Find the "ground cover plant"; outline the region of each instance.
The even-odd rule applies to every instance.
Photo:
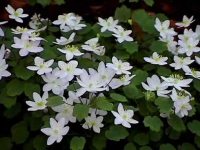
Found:
[[[2,122],[0,132],[0,143],[3,150],[15,149],[35,150],[56,149],[64,149],[81,150],[85,149],[98,150],[109,149],[115,144],[117,149],[132,150],[136,149],[143,150],[159,149],[164,150],[194,150],[200,148],[200,124],[199,117],[200,105],[199,101],[200,83],[200,73],[199,69],[200,61],[199,48],[200,34],[200,25],[191,26],[195,23],[195,17],[184,15],[181,20],[172,21],[162,13],[149,13],[143,9],[137,9],[133,11],[125,5],[121,5],[116,10],[114,15],[106,18],[97,17],[95,21],[87,21],[81,16],[73,12],[66,12],[58,15],[55,19],[47,18],[36,12],[31,15],[21,8],[15,8],[8,3],[5,8],[9,21],[0,20],[0,105]],[[154,4],[154,0],[145,0],[144,3],[150,7]],[[52,1],[47,1],[42,5],[47,6]],[[31,1],[32,4],[41,3],[40,1]],[[65,1],[55,1],[62,5]],[[120,3],[129,3],[124,0]]]

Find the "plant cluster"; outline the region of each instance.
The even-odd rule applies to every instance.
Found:
[[[104,149],[106,145],[106,140],[119,141],[123,139],[127,142],[124,147],[125,150],[132,150],[138,148],[148,150],[154,148],[163,150],[168,149],[196,149],[192,143],[182,143],[176,146],[165,141],[164,134],[171,140],[178,140],[184,132],[189,131],[191,135],[195,134],[194,140],[197,147],[200,147],[200,122],[197,117],[200,111],[199,107],[198,96],[200,89],[200,72],[198,68],[200,64],[199,50],[200,27],[198,24],[194,32],[189,26],[194,22],[193,17],[183,16],[183,20],[176,23],[174,27],[170,26],[170,21],[162,13],[152,17],[143,10],[135,10],[132,16],[130,11],[125,5],[116,10],[115,18],[111,17],[104,19],[99,17],[96,24],[85,23],[81,16],[71,13],[59,15],[57,19],[52,21],[47,18],[43,18],[38,14],[34,14],[26,27],[6,28],[7,21],[0,22],[0,36],[1,40],[0,59],[0,101],[7,109],[3,114],[10,119],[18,114],[21,106],[18,102],[23,103],[28,111],[22,121],[11,127],[12,140],[8,137],[0,138],[0,143],[4,143],[6,149],[11,149],[13,140],[16,144],[24,143],[29,136],[28,130],[35,131],[41,130],[41,132],[48,136],[47,142],[44,136],[36,136],[31,144],[38,150],[45,148],[43,141],[50,145],[54,143],[59,143],[66,138],[72,150],[83,149],[85,145],[92,141],[91,149]],[[15,9],[9,5],[5,8],[9,15],[10,20],[20,23],[29,16],[21,8]],[[157,146],[151,143],[160,141]]]

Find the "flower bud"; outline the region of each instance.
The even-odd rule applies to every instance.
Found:
[[[154,101],[156,96],[155,97],[155,93],[151,91],[147,91],[143,94],[145,94],[145,100],[150,101]]]

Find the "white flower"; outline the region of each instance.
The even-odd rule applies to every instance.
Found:
[[[8,67],[8,63],[7,65],[5,59],[1,60],[0,61],[0,79],[1,81],[2,77],[7,77],[11,75],[11,73],[6,70]]]
[[[185,75],[189,75],[192,76],[197,79],[200,79],[200,71],[198,71],[192,68],[193,69],[188,68],[183,71],[185,71]]]
[[[77,80],[78,82],[81,87],[78,92],[81,96],[82,95],[87,91],[90,92],[94,92],[94,93],[98,91],[103,91],[107,89],[104,87],[105,83],[100,80],[100,75],[98,73],[90,75],[88,74],[86,70],[83,70],[83,72],[80,76],[80,80],[78,77]]]
[[[73,116],[73,112],[74,106],[67,104],[63,104],[52,108],[55,112],[58,112],[57,116],[56,114],[56,119],[58,120],[62,118],[65,118],[65,123],[66,125],[69,121],[75,123],[76,121],[76,117]]]
[[[85,42],[85,45],[80,46],[83,47],[81,48],[87,51],[89,51],[93,52],[98,55],[104,55],[105,51],[105,47],[104,46],[100,46],[98,42],[99,38],[95,37],[97,38],[93,38]]]
[[[200,58],[196,56],[195,57],[196,62],[200,65]]]
[[[80,52],[78,47],[74,45],[70,45],[72,46],[68,45],[63,48],[62,49],[58,48],[58,50],[66,55],[66,59],[67,61],[71,60],[74,56],[80,56],[84,54]]]
[[[166,82],[163,82],[163,85],[170,86],[174,86],[176,89],[181,90],[182,90],[182,87],[190,87],[189,85],[192,81],[194,79],[185,79],[181,76],[177,74],[175,74],[171,75],[171,76],[167,78],[162,76],[160,77]]]
[[[0,38],[2,36],[3,37],[4,36],[4,32],[0,26]],[[0,21],[0,25],[6,24],[8,22],[6,21],[2,21],[1,23]]]
[[[43,59],[39,57],[35,57],[34,61],[35,65],[36,66],[28,66],[27,69],[35,71],[37,71],[37,74],[40,75],[45,74],[43,73],[48,73],[52,71],[52,68],[50,66],[53,64],[54,60],[52,59],[45,62],[44,59]]]
[[[41,31],[43,31],[48,27],[44,24],[46,24],[47,21],[48,23],[48,19],[41,18],[40,15],[41,14],[36,14],[36,13],[31,17],[31,21],[29,23],[30,28],[31,28],[38,32]]]
[[[95,74],[99,74],[100,78],[100,79],[105,86],[109,83],[114,76],[115,75],[115,71],[113,69],[105,67],[105,66],[104,62],[100,62],[98,68],[98,70],[97,71],[93,69],[89,68],[91,69],[89,69],[90,73]]]
[[[160,55],[156,52],[155,51],[151,57],[144,57],[144,59],[145,61],[150,63],[153,64],[161,65],[165,65],[168,63],[166,62],[168,59],[168,57],[164,57],[161,55]]]
[[[72,30],[79,30],[86,26],[87,25],[83,24],[80,23],[82,19],[82,17],[78,16],[73,13],[69,13],[67,14],[59,15],[58,18],[58,20],[55,20],[53,23],[53,24],[58,25],[60,25],[60,29],[64,32],[68,32]]]
[[[89,111],[90,114],[95,113],[96,115],[105,116],[107,115],[107,111],[105,111],[103,110],[90,108]]]
[[[167,44],[168,52],[169,50],[172,54],[177,55],[178,53],[177,46],[177,42],[175,41],[173,36],[168,36],[164,38],[160,37],[159,36],[160,41],[166,42]]]
[[[172,93],[170,96],[174,103],[173,105],[174,105],[175,110],[175,114],[181,118],[188,115],[188,111],[192,109],[191,105],[189,103],[191,99],[190,100],[191,94],[184,90],[178,91],[177,93],[177,90],[173,88]]]
[[[191,100],[187,99],[182,99],[184,100],[176,101],[174,102],[175,112],[175,114],[181,118],[188,115],[188,111],[192,110],[192,107],[189,102]]]
[[[188,65],[189,65],[193,62],[195,61],[190,59],[192,58],[188,57],[184,57],[186,58],[175,56],[174,57],[174,63],[169,64],[171,65],[169,66],[174,67],[175,70],[181,69],[185,70],[189,68]]]
[[[58,143],[62,140],[63,136],[67,134],[69,130],[69,126],[65,126],[65,120],[66,119],[62,118],[57,122],[54,118],[50,118],[50,128],[44,128],[40,130],[45,134],[49,136],[48,140],[47,141],[47,145],[51,145],[52,144],[56,141]]]
[[[179,40],[181,40],[183,42],[187,43],[190,38],[192,38],[194,40],[198,40],[198,35],[195,31],[194,33],[192,29],[187,30],[189,29],[184,29],[184,33],[183,34],[179,34],[178,36]]]
[[[69,13],[67,14],[59,15],[58,18],[58,20],[53,21],[53,24],[58,25],[60,25],[60,28],[64,28],[63,27],[68,25],[72,25],[76,19],[75,15],[73,14],[75,13]]]
[[[197,39],[199,39],[200,41],[200,25],[197,25],[195,31],[195,32],[197,35]]]
[[[165,97],[169,97],[165,94],[167,94],[171,91],[165,90],[169,87],[167,85],[163,85],[163,82],[162,84],[158,76],[156,75],[152,75],[151,79],[149,76],[147,79],[147,81],[148,85],[143,82],[142,83],[143,88],[148,91],[155,91],[157,92],[157,96]]]
[[[1,25],[8,23],[8,21],[1,21],[0,24]]]
[[[97,117],[95,113],[92,113],[91,116],[89,116],[85,118],[85,122],[82,127],[85,129],[89,129],[92,128],[94,132],[99,133],[100,133],[100,128],[101,128],[105,125],[102,124],[103,118],[104,117],[100,116]]]
[[[76,103],[81,103],[80,99],[81,101],[80,95],[79,95],[76,93],[72,91],[69,91],[68,94],[68,98],[66,99],[66,103],[71,104],[69,105],[73,105],[74,101]]]
[[[124,41],[133,41],[133,38],[129,36],[132,32],[131,30],[126,30],[122,27],[121,26],[117,26],[117,29],[113,31],[115,33],[112,35],[116,37],[118,42],[121,43]]]
[[[56,42],[54,42],[55,44],[62,45],[66,45],[74,41],[75,33],[73,32],[69,37],[68,39],[64,37],[60,37],[60,39],[56,39]]]
[[[74,30],[80,30],[87,25],[83,24],[80,23],[82,19],[82,17],[78,16],[76,16],[76,18],[73,22],[73,24],[70,24],[66,26],[61,27],[62,32],[68,32]]]
[[[154,26],[157,30],[158,31],[160,32],[160,35],[162,38],[166,38],[168,36],[173,36],[177,34],[174,30],[173,28],[169,28],[170,24],[170,22],[171,21],[167,20],[163,22],[162,22],[157,18],[156,17],[156,22]]]
[[[42,110],[46,108],[47,106],[46,105],[48,96],[48,92],[44,92],[43,96],[41,97],[38,93],[34,92],[33,95],[33,100],[35,101],[26,101],[26,104],[30,106],[30,108],[28,108],[28,111],[33,111]]]
[[[3,43],[0,49],[0,60],[3,60],[5,56],[5,49],[6,49],[4,44]]]
[[[178,91],[177,93],[177,91],[174,87],[172,90],[172,94],[170,96],[171,98],[174,102],[183,100],[187,99],[185,100],[190,100],[191,94],[184,90]]]
[[[113,70],[117,72],[115,73],[119,75],[122,74],[131,74],[131,72],[127,71],[133,68],[131,67],[133,66],[129,66],[131,65],[127,62],[123,62],[120,60],[118,60],[114,55],[112,58],[112,63],[108,63],[105,65],[109,68],[113,69]]]
[[[193,17],[192,15],[189,19],[185,14],[183,17],[183,18],[182,22],[179,22],[175,24],[179,27],[185,27],[185,28],[189,26],[190,26],[191,23],[194,22]]]
[[[51,89],[53,93],[57,95],[62,95],[64,91],[67,87],[69,85],[69,81],[65,78],[60,78],[57,76],[56,75],[59,70],[60,69],[56,68],[50,73],[46,73],[48,74],[42,75],[43,80],[47,83],[43,86],[43,91],[45,92],[47,91],[51,91]]]
[[[30,29],[27,33],[29,34],[29,40],[34,41],[39,41],[46,40],[44,39],[40,37],[39,38],[40,33],[35,31],[31,32],[30,33]]]
[[[200,47],[197,46],[199,42],[200,41],[192,38],[189,38],[187,42],[180,40],[178,41],[178,45],[180,45],[180,46],[178,50],[179,53],[182,54],[186,53],[187,56],[191,56],[194,52],[198,52],[200,51]]]
[[[114,20],[113,17],[108,17],[110,18],[106,19],[105,20],[99,17],[98,18],[99,23],[98,21],[98,23],[101,27],[102,25],[101,32],[105,32],[106,30],[114,32],[112,31],[116,30],[118,22],[118,20]]]
[[[5,55],[5,45],[2,45],[0,51],[0,79],[1,81],[2,77],[7,77],[11,75],[11,73],[6,70],[8,68],[8,64],[6,64],[6,60],[4,59]]]
[[[127,128],[131,128],[131,124],[136,124],[139,122],[136,120],[131,118],[134,116],[134,111],[132,110],[124,110],[123,105],[120,103],[118,106],[118,111],[119,112],[111,111],[114,116],[116,117],[114,122],[116,125],[121,124],[125,127]]]
[[[16,10],[12,7],[9,5],[8,4],[6,8],[5,6],[6,11],[9,13],[9,17],[10,19],[14,19],[16,22],[23,23],[23,20],[21,18],[29,17],[28,16],[28,14],[23,14],[23,9],[21,8],[19,8]]]
[[[26,33],[30,34],[35,31],[27,28],[26,28],[18,26],[17,25],[16,29],[11,29],[13,34],[19,34]]]
[[[20,49],[19,54],[21,56],[27,56],[29,52],[36,53],[40,52],[44,50],[42,47],[39,47],[40,43],[40,41],[31,41],[29,37],[29,34],[25,33],[23,33],[20,40],[18,37],[14,37],[14,44],[11,45],[13,48]]]
[[[121,86],[125,86],[129,84],[130,84],[131,80],[135,75],[129,76],[131,75],[126,74],[124,75],[120,76],[122,77],[117,78],[113,78],[109,84],[109,86],[113,89],[115,89]]]
[[[59,75],[58,76],[62,78],[66,77],[68,80],[69,81],[70,81],[74,78],[75,74],[76,76],[81,74],[82,73],[82,69],[77,68],[78,64],[78,62],[74,60],[71,61],[67,63],[66,63],[62,61],[58,61],[58,65],[61,70],[62,71],[58,72]]]
[[[73,23],[74,24],[69,24],[71,25],[61,27],[61,30],[64,32],[68,32],[72,30],[80,30],[87,25],[80,23],[82,19],[82,17],[78,16],[76,16],[76,18]]]
[[[0,37],[3,37],[4,36],[4,32],[0,26]]]

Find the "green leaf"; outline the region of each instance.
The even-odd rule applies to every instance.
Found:
[[[113,100],[121,102],[125,102],[128,101],[125,96],[124,96],[120,94],[115,93],[111,93],[110,96]]]
[[[123,6],[117,8],[115,12],[115,19],[117,19],[122,22],[127,22],[129,18],[130,20],[131,16],[131,9],[127,8],[125,5],[121,5]]]
[[[196,79],[193,80],[193,85],[195,89],[199,92],[200,92],[200,80]]]
[[[173,129],[174,128],[169,128],[169,132],[168,135],[169,133],[169,138],[173,140],[178,140],[180,138],[181,134],[181,132],[179,132]]]
[[[163,135],[163,131],[161,129],[159,132],[151,131],[150,129],[149,136],[151,141],[156,142],[160,141],[160,139],[161,139]]]
[[[154,41],[150,46],[150,50],[154,52],[161,53],[167,50],[167,44],[165,42],[159,41]]]
[[[158,68],[157,66],[157,71],[158,75],[163,76],[170,76],[172,73],[170,69],[166,67],[160,66]]]
[[[129,2],[139,2],[139,0],[129,0]]]
[[[70,149],[73,150],[83,150],[84,148],[84,144],[85,146],[86,141],[84,137],[79,137],[75,136],[71,139],[70,144]]]
[[[140,9],[136,10],[135,10],[133,14],[133,21],[134,21],[141,27],[143,31],[151,34],[155,34],[156,32],[155,28],[154,27],[155,22],[155,18],[151,16],[146,12],[144,11],[146,10]]]
[[[130,58],[130,54],[127,52],[120,49],[121,50],[117,49],[115,52],[114,54],[113,52],[113,55],[120,59],[125,60],[129,59]]]
[[[145,117],[143,122],[145,126],[145,127],[149,127],[152,131],[156,131],[156,132],[160,131],[160,130],[163,125],[163,123],[159,117],[155,116],[151,117],[153,116],[148,116],[146,117]]]
[[[106,139],[104,135],[98,134],[96,135],[92,138],[92,144],[97,150],[101,150],[105,148],[106,146]]]
[[[153,6],[154,4],[154,0],[144,0],[145,3],[149,6]]]
[[[113,110],[113,104],[112,103],[108,101],[109,100],[104,97],[97,97],[99,98],[95,99],[95,103],[97,107],[98,108],[102,110],[110,111]]]
[[[170,113],[171,109],[172,109],[173,103],[171,99],[163,97],[158,97],[155,101],[155,103],[158,107],[160,111],[160,113]]]
[[[180,148],[180,150],[196,150],[196,149],[193,144],[189,143],[183,143]]]
[[[58,6],[59,5],[65,4],[65,0],[55,0],[55,2]]]
[[[18,64],[20,65],[16,65],[16,68],[15,66],[14,70],[16,77],[21,78],[19,79],[27,80],[34,75],[34,72],[26,68],[23,64]]]
[[[152,150],[151,147],[147,146],[142,146],[142,148],[141,146],[139,150]]]
[[[124,139],[130,134],[128,132],[124,127],[120,126],[110,126],[109,131],[108,129],[105,133],[106,138],[108,138],[110,140],[117,141],[121,141],[119,140]]]
[[[134,138],[134,142],[141,146],[147,145],[149,142],[149,138],[148,134],[143,133],[139,133],[135,135]]]
[[[195,137],[194,141],[198,148],[200,148],[200,137],[199,136],[195,136]]]
[[[121,3],[125,2],[125,0],[119,0],[120,4]]]
[[[24,88],[23,87],[23,82],[21,82],[21,81],[17,79],[14,79],[12,80],[8,83],[6,87],[7,89],[7,94],[10,96],[17,96],[21,94],[22,94]]]
[[[47,99],[48,103],[47,101],[47,106],[52,107],[53,107],[64,104],[63,98],[59,96],[53,96],[51,97],[50,97]]]
[[[128,86],[123,87],[123,91],[126,96],[127,97],[131,99],[139,99],[143,97],[144,97],[144,93],[138,88],[134,85],[133,84],[129,84]]]
[[[193,133],[199,136],[200,136],[200,121],[196,120],[192,120],[194,121],[188,123],[187,125],[189,130]]]
[[[50,4],[51,2],[51,0],[37,0],[37,3],[43,5],[41,6],[46,6]]]
[[[81,58],[77,61],[79,62],[79,67],[84,69],[91,68],[95,68],[97,65],[98,64],[93,61],[89,59],[85,58]]]
[[[44,48],[44,52],[43,50],[40,54],[43,59],[47,60],[52,59],[56,59],[57,57],[58,56],[66,56],[63,54],[58,55],[59,51],[57,49],[55,46],[45,45]]]
[[[4,111],[4,116],[9,119],[13,118],[19,114],[21,109],[21,105],[22,104],[18,103],[17,104],[8,109]]]
[[[84,104],[76,104],[74,107],[73,111],[73,115],[78,119],[81,120],[87,117],[88,115],[89,110],[89,106]]]
[[[2,150],[11,150],[13,145],[11,139],[8,137],[1,137],[0,140],[0,145]]]
[[[132,54],[138,51],[138,44],[135,42],[123,42],[122,45],[126,50],[129,54]]]
[[[49,26],[48,29],[49,31],[54,32],[59,32],[60,28],[58,27],[53,26]]]
[[[30,118],[29,122],[30,126],[30,130],[33,131],[35,131],[40,130],[40,129],[43,124],[42,120],[40,120],[42,119],[38,117],[38,118],[33,117],[31,118]]]
[[[130,143],[128,143],[124,146],[124,150],[137,150],[135,145],[134,144],[129,142]]]
[[[16,104],[16,97],[7,96],[6,92],[4,91],[6,90],[2,90],[0,96],[0,104],[3,104],[6,108],[10,108]]]
[[[24,91],[25,95],[29,97],[31,100],[34,92],[40,93],[40,85],[38,84],[33,83],[29,82],[26,82],[24,85]]]
[[[103,37],[112,37],[112,32],[106,31],[104,32],[100,32],[99,35]]]
[[[25,142],[29,135],[29,132],[28,132],[26,123],[23,121],[22,121],[18,123],[11,127],[13,128],[11,128],[12,140],[17,144],[21,144]]]
[[[170,116],[170,118],[168,120],[168,124],[175,130],[179,132],[187,130],[186,129],[186,128],[182,119],[175,115],[174,115]]]
[[[168,144],[161,144],[159,150],[176,150],[176,149],[172,144],[166,143]]]
[[[147,76],[148,78],[148,73],[145,71],[138,69],[133,73],[137,76],[134,77],[132,82],[135,86],[140,85],[142,84],[140,83],[146,81]]]
[[[163,21],[170,19],[163,13],[156,13],[156,18],[158,18],[162,21]]]
[[[36,150],[46,150],[46,146],[47,148],[46,143],[46,138],[43,136],[39,135],[35,137],[33,141],[33,146],[35,149]]]

